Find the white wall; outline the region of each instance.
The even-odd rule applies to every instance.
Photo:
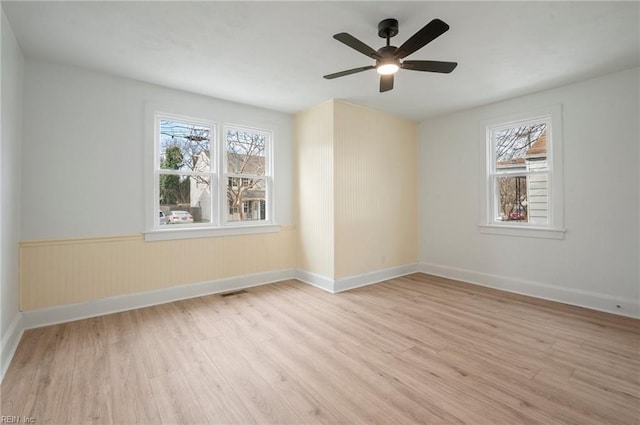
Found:
[[[0,336],[1,344],[0,348],[1,360],[0,376],[3,375],[17,340],[20,331],[18,305],[19,299],[18,249],[21,216],[20,205],[20,175],[21,163],[20,140],[22,97],[22,82],[23,58],[11,28],[3,11],[1,17],[1,85],[0,92],[1,104],[0,179],[0,290]]]
[[[147,103],[169,107],[178,110],[196,111],[200,118],[210,119],[220,124],[231,123],[256,126],[274,131],[275,147],[275,219],[278,224],[292,225],[292,119],[290,115],[188,93],[90,71],[27,58],[25,63],[24,90],[24,113],[22,189],[22,236],[24,240],[124,235],[144,232],[144,149],[145,107]]]
[[[426,121],[420,125],[419,176],[420,257],[425,271],[527,294],[629,315],[639,315],[639,224],[638,220],[639,192],[639,69],[634,69]],[[480,220],[479,181],[481,174],[480,154],[485,142],[480,136],[479,125],[482,120],[533,110],[554,104],[562,104],[564,152],[564,203],[566,235],[564,240],[554,240],[480,234],[478,227]]]

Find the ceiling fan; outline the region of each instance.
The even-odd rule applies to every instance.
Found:
[[[323,76],[327,79],[333,79],[372,69],[376,69],[381,76],[380,81],[380,92],[385,92],[393,89],[394,75],[400,68],[410,70],[443,73],[450,73],[457,67],[457,62],[451,62],[416,60],[402,60],[423,47],[447,31],[450,27],[440,19],[435,19],[430,22],[406,41],[400,47],[390,46],[390,39],[398,34],[398,23],[396,19],[389,18],[382,21],[378,24],[378,35],[382,38],[386,38],[386,46],[380,47],[377,51],[351,35],[345,32],[333,35],[333,38],[377,61],[374,65],[360,67]]]

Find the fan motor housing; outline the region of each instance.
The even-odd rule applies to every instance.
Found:
[[[377,50],[378,54],[384,58],[392,58],[396,50],[396,46],[384,46]]]
[[[392,18],[388,18],[381,21],[378,25],[378,35],[382,38],[393,37],[397,35],[399,30],[398,21]]]

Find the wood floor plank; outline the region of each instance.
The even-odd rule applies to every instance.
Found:
[[[389,404],[388,408],[394,412],[394,416],[401,417],[404,423],[441,423],[454,424],[463,423],[459,419],[432,403],[427,403],[425,399],[416,397],[413,391],[402,384],[398,378],[383,368],[371,367],[371,363],[365,366],[362,362],[344,354],[339,348],[333,347],[326,352],[337,362],[343,364],[359,376],[362,381],[371,388],[376,390]]]
[[[160,338],[153,340],[146,338],[141,340],[137,345],[141,351],[142,360],[146,374],[149,379],[171,373],[182,369],[182,361],[181,354],[182,340],[178,338]]]
[[[202,362],[197,364],[185,372],[185,376],[191,387],[203,411],[207,418],[207,423],[212,424],[256,424],[255,420],[240,397],[235,392],[220,372],[217,367],[210,362],[206,363]]]
[[[414,390],[421,394],[435,406],[440,406],[450,415],[454,417],[456,422],[472,423],[480,418],[490,423],[501,424],[514,423],[512,422],[532,424],[526,417],[516,418],[505,414],[498,404],[489,404],[487,400],[479,400],[481,395],[466,391],[466,385],[459,381],[446,380],[436,374],[429,372],[425,373],[398,359],[395,354],[365,349],[357,344],[349,343],[341,343],[336,348],[348,356],[365,363],[368,367],[382,371],[398,383]],[[464,409],[458,408],[465,405]]]
[[[130,311],[115,313],[103,316],[104,327],[107,337],[107,343],[116,343],[122,340],[132,341],[139,338],[135,321],[134,313]]]
[[[338,389],[334,388],[326,378],[319,370],[310,368],[307,363],[294,361],[291,357],[293,348],[289,345],[283,346],[275,340],[262,343],[259,350],[279,370],[286,371],[286,375],[281,375],[289,382],[293,382],[293,386],[301,386],[306,394],[311,398],[311,403],[315,402],[319,405],[306,412],[302,417],[308,414],[324,417],[336,417],[335,423],[373,423],[366,416],[359,414],[353,406],[345,403],[342,395]],[[306,400],[305,404],[310,402]]]
[[[112,408],[111,387],[109,377],[109,362],[107,346],[107,339],[102,318],[93,318],[71,323],[74,327],[73,332],[77,347],[74,351],[73,365],[74,364],[71,386],[69,393],[69,403],[70,409],[67,423],[98,424],[112,424]]]
[[[72,337],[72,330],[75,324],[69,324],[55,325],[55,338],[49,341],[45,353],[46,360],[39,363],[35,385],[25,408],[26,416],[33,418],[42,423],[67,423],[71,412],[70,405],[72,381],[76,343]]]
[[[0,391],[0,410],[3,415],[20,416],[25,416],[30,413],[34,402],[34,394],[43,387],[36,379],[42,379],[42,373],[38,374],[42,363],[47,364],[52,361],[55,351],[58,327],[51,326],[43,328],[26,330],[18,346],[11,365],[4,377]]]
[[[178,370],[173,372],[149,379],[156,407],[158,409],[162,425],[163,424],[197,425],[207,423],[207,418],[201,406],[182,372]]]
[[[276,393],[271,386],[254,371],[252,365],[242,358],[240,354],[222,336],[201,342],[204,350],[210,361],[218,367],[230,386],[241,399],[257,423],[300,423],[301,419],[287,404],[280,394]]]
[[[543,370],[535,377],[533,385],[537,382],[545,387],[547,395],[553,396],[556,400],[566,400],[566,404],[573,406],[605,423],[610,422],[617,422],[621,424],[634,424],[639,419],[637,415],[628,413],[626,406],[639,403],[637,398],[624,393],[611,390],[602,385],[595,384],[591,381],[576,379],[572,376],[567,379],[554,373]],[[581,393],[581,400],[572,400],[572,393]]]
[[[111,385],[111,391],[113,419],[113,424],[155,424],[160,423],[160,417],[155,403],[151,402],[153,395],[148,377],[145,372],[144,364],[137,346],[128,340],[120,340],[108,345],[109,367],[109,381]]]
[[[604,354],[597,356],[592,352],[586,351],[581,347],[577,349],[557,346],[559,345],[554,345],[548,354],[549,361],[559,364],[567,365],[572,364],[577,369],[596,371],[604,375],[609,375],[630,383],[636,385],[640,385],[640,368],[636,362],[623,362],[616,358],[612,358],[611,354]]]
[[[418,404],[399,393],[388,388],[388,383],[376,371],[360,366],[344,356],[334,347],[328,349],[310,345],[301,345],[295,348],[302,357],[309,358],[315,355],[316,360],[321,368],[336,384],[340,383],[348,389],[348,398],[356,394],[367,399],[369,403],[373,402],[379,418],[388,423],[392,421],[399,421],[406,424],[430,422],[441,419],[423,408]]]
[[[315,322],[307,325],[313,329],[328,325],[330,329],[328,340],[332,339],[337,343],[341,340],[334,335],[343,335],[342,339],[353,339],[358,338],[379,348],[384,347],[388,351],[402,351],[411,347],[415,344],[414,340],[402,337],[395,332],[380,332],[377,325],[357,315],[354,311],[348,312],[332,303],[330,299],[325,297],[309,297],[301,290],[294,288],[288,291],[289,285],[296,284],[291,282],[284,282],[277,285],[283,288],[283,297],[291,297],[291,305],[295,306],[301,302],[305,302],[305,311],[296,310],[300,320],[307,320],[311,318],[318,317]],[[317,314],[304,314],[306,310]]]
[[[0,414],[33,417],[38,424],[299,424],[322,425],[336,424],[533,425],[640,425],[640,321],[417,273],[339,294],[331,294],[293,280],[248,289],[245,293],[227,297],[209,296],[26,331],[0,387]]]
[[[286,347],[279,341],[265,341],[261,347],[273,358],[286,359],[289,368],[293,369],[296,375],[302,378],[310,386],[323,394],[333,406],[340,410],[346,418],[351,418],[349,422],[354,423],[377,424],[401,424],[400,420],[390,417],[383,407],[379,396],[373,396],[353,381],[345,380],[335,370],[327,368],[327,364],[316,356],[307,356],[301,353],[300,349],[303,345],[292,347]]]
[[[464,368],[464,375],[471,378],[468,383],[480,389],[492,388],[519,400],[515,406],[520,405],[523,412],[530,407],[539,408],[546,412],[553,412],[553,417],[561,419],[561,423],[584,424],[591,424],[595,425],[603,423],[601,419],[585,414],[583,408],[577,408],[589,404],[582,401],[582,396],[572,401],[571,397],[564,399],[564,394],[559,394],[542,381],[533,381],[538,376],[543,376],[540,372],[530,379],[527,375],[522,375],[511,367],[503,367],[480,353],[452,351],[444,350],[437,354],[441,361],[455,369]],[[566,406],[573,401],[577,404],[567,410]],[[509,396],[497,399],[503,402],[510,400]],[[565,373],[557,379],[566,381]]]
[[[268,356],[259,348],[260,344],[244,339],[238,339],[229,341],[233,346],[262,378],[278,393],[282,395],[284,400],[293,411],[300,417],[302,422],[306,424],[337,424],[345,422],[339,413],[328,403],[316,393],[307,389],[302,382],[298,382],[294,374]]]
[[[279,309],[274,309],[274,304],[272,299],[273,295],[271,292],[261,290],[264,288],[255,288],[245,295],[232,300],[242,314],[264,326],[268,333],[275,338],[280,338],[289,341],[296,341],[301,342],[306,340],[305,332],[303,327],[297,328],[290,325],[296,323],[288,317]]]
[[[206,339],[218,336],[221,334],[220,326],[211,312],[204,297],[178,301],[176,306],[183,316],[186,324],[189,328],[192,335],[199,339]]]

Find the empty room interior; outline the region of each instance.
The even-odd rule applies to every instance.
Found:
[[[311,1],[291,2],[123,2],[1,1],[0,422],[44,424],[307,424],[638,425],[640,414],[640,2],[482,2]]]

